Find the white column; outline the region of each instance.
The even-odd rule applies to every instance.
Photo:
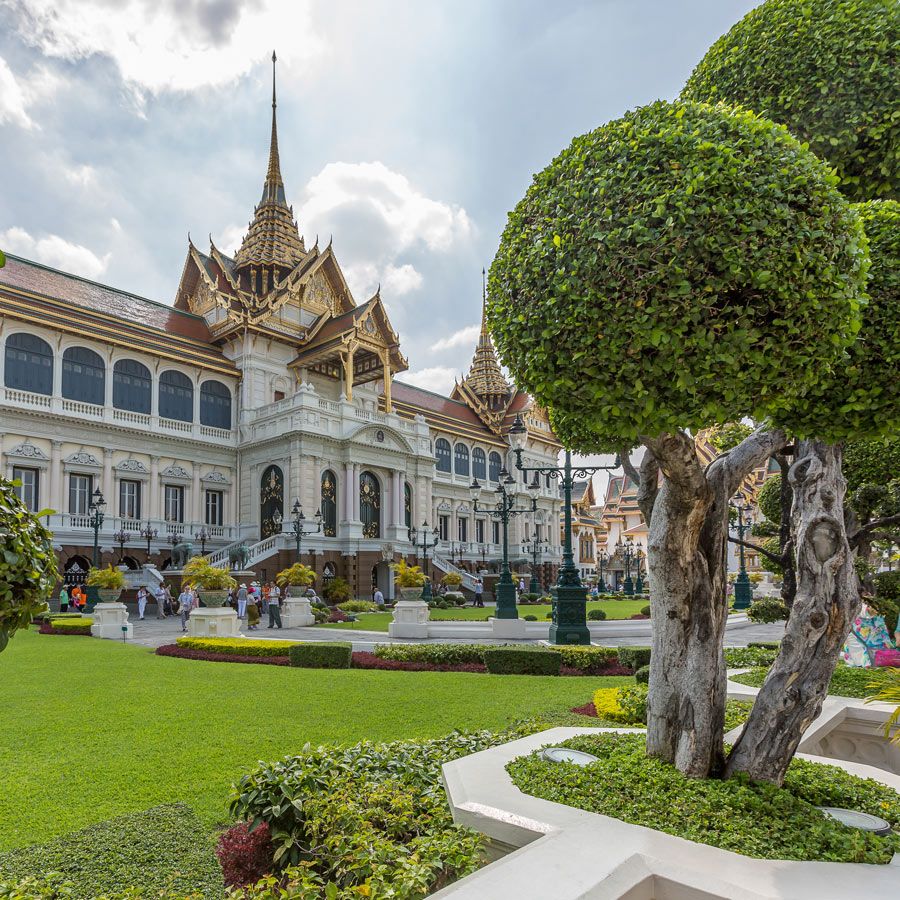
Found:
[[[353,482],[353,466],[351,462],[345,463],[344,482],[343,487],[344,491],[343,498],[343,514],[345,522],[352,520],[352,498],[353,492],[352,488]]]
[[[104,385],[105,390],[104,405],[106,409],[112,409],[113,405],[113,369],[111,364],[106,367]]]
[[[62,475],[60,458],[61,442],[56,440],[51,440],[50,473],[50,484],[49,507],[57,512],[62,512],[62,500],[60,484]]]
[[[359,487],[360,469],[359,464],[352,463],[352,479],[350,488],[351,520],[357,522],[361,521]]]
[[[151,472],[149,486],[150,495],[148,499],[147,510],[148,517],[152,519],[159,519],[159,513],[160,489],[159,480],[159,456],[151,456]]]
[[[399,526],[403,524],[402,508],[403,510],[402,497],[401,474],[400,470],[394,470],[392,474],[393,475],[392,486],[392,524]]]
[[[193,396],[193,422],[195,425],[200,423],[200,380],[199,377],[194,385]]]
[[[193,468],[192,495],[192,499],[191,508],[192,506],[191,520],[194,524],[203,522],[200,474],[200,467],[198,463],[194,461]]]
[[[113,450],[109,448],[104,448],[103,452],[104,456],[103,465],[102,486],[101,490],[107,503],[107,511],[115,515],[119,515],[118,504],[117,498],[113,496],[114,492],[114,486],[112,466],[112,462]]]

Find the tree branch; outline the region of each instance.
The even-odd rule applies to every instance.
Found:
[[[630,456],[630,450],[623,448],[619,451],[619,456],[622,467],[627,477],[631,479],[636,486],[640,487],[642,481],[640,473],[633,463]]]
[[[653,455],[668,484],[667,489],[682,507],[692,508],[700,504],[708,504],[711,496],[711,490],[703,469],[700,464],[693,439],[682,430],[671,434],[665,433],[655,438],[644,438],[643,442]]]
[[[742,546],[748,549],[751,549],[765,556],[769,559],[781,565],[783,561],[780,554],[773,553],[762,547],[729,535],[728,540],[731,543]]]
[[[756,468],[761,465],[773,454],[783,449],[788,443],[787,433],[781,429],[774,429],[761,426],[752,433],[726,455],[712,463],[709,468],[710,474],[719,467],[723,469],[725,489],[728,497],[732,497],[739,488],[743,480]]]
[[[649,526],[659,489],[659,465],[651,450],[647,447],[641,462],[639,486],[637,492],[637,501],[646,525]]]
[[[900,532],[870,532],[867,537],[872,541],[879,540],[886,541],[890,541],[893,543],[900,543]]]
[[[882,528],[900,524],[900,514],[874,519],[861,527],[850,537],[850,544],[852,548],[857,547],[863,540],[871,540],[873,537],[872,532],[876,531]]]

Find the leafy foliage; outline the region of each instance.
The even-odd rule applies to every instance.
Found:
[[[80,618],[55,618],[51,617],[47,622],[42,625],[41,633],[58,634],[85,634],[90,635],[93,623],[93,619],[88,617]]]
[[[92,900],[105,895],[118,897],[130,886],[139,887],[149,896],[179,897],[220,898],[224,895],[222,875],[204,826],[188,806],[179,803],[155,807],[146,811],[114,818],[64,836],[46,844],[17,849],[0,855],[0,878],[20,878],[58,873],[63,881],[69,884],[68,892],[57,895],[75,900]],[[23,896],[42,897],[40,893]],[[0,897],[8,896],[0,888]],[[130,896],[139,896],[136,890]]]
[[[279,656],[285,656],[291,646],[296,646],[295,642],[264,640],[256,640],[244,638],[216,638],[182,637],[177,639],[177,646],[187,649],[232,655],[256,657]]]
[[[651,661],[651,647],[620,647],[618,650],[618,657],[621,664],[636,670],[645,666],[649,666]]]
[[[835,167],[841,179],[841,189],[850,199],[900,198],[900,126],[896,114],[900,99],[896,74],[900,66],[900,17],[896,3],[887,0],[768,0],[750,12],[712,46],[689,79],[682,95],[685,99],[741,105],[788,127],[798,138],[809,143],[810,149]]]
[[[308,586],[314,583],[317,577],[315,571],[310,567],[298,562],[280,571],[276,576],[276,582],[280,587],[297,586]]]
[[[562,655],[554,650],[537,649],[524,646],[490,646],[485,649],[483,656],[488,673],[499,675],[558,675],[562,662]]]
[[[349,584],[343,577],[338,576],[329,580],[322,588],[322,593],[327,602],[334,605],[353,598],[352,590]]]
[[[900,745],[900,668],[893,668],[888,670],[883,679],[877,684],[871,684],[873,688],[877,686],[877,691],[866,699],[868,700],[895,704],[896,708],[889,717],[884,726],[884,735],[893,743]]]
[[[724,453],[734,448],[753,432],[753,427],[742,422],[732,422],[721,425],[717,425],[707,429],[706,435],[712,447],[719,453]]]
[[[402,557],[399,561],[391,565],[395,578],[395,584],[399,587],[420,587],[425,585],[426,577],[418,565],[410,565]]]
[[[848,441],[845,446],[842,470],[847,480],[848,492],[855,492],[867,485],[886,485],[898,477],[900,470],[900,436],[893,439],[884,440]]]
[[[768,667],[773,664],[778,652],[777,648],[745,647],[737,647],[733,648],[724,648],[725,663],[728,668],[759,667]]]
[[[348,642],[311,642],[307,643],[292,644],[288,651],[291,666],[306,668],[316,668],[345,669],[350,667],[352,658],[352,644]]]
[[[770,557],[760,553],[759,558],[759,564],[765,570],[777,576],[783,575],[783,568],[781,564]],[[756,542],[762,548],[776,555],[780,555],[782,550],[779,536],[771,536]]]
[[[230,887],[247,885],[255,883],[269,873],[273,866],[273,849],[267,824],[261,823],[253,832],[249,831],[246,823],[240,822],[221,834],[216,847],[216,855],[222,868],[225,884]]]
[[[537,753],[511,761],[506,767],[517,787],[534,796],[599,813],[695,841],[759,858],[889,863],[894,852],[900,849],[900,834],[883,837],[850,829],[826,818],[814,805],[830,805],[863,810],[900,825],[900,795],[889,787],[848,774],[839,768],[801,760],[792,761],[782,789],[767,783],[754,784],[743,778],[724,780],[687,778],[666,762],[646,756],[642,734],[600,733],[573,738],[562,744],[597,756],[599,760],[585,767],[542,760]]]
[[[635,443],[644,435],[762,416],[774,408],[798,401],[836,362],[858,327],[859,306],[865,283],[866,257],[862,228],[827,167],[783,129],[748,112],[701,104],[656,102],[577,138],[539,175],[510,216],[490,272],[488,317],[501,356],[522,388],[553,409],[562,440],[577,450],[585,431],[597,441]],[[580,415],[579,434],[565,426]]]
[[[880,685],[886,678],[887,669],[875,669],[857,668],[839,665],[833,673],[828,690],[830,695],[862,699],[872,693],[872,688]],[[732,677],[733,681],[753,687],[761,687],[769,669],[765,668],[754,668],[749,671]]]
[[[770,623],[787,620],[789,613],[787,606],[779,597],[765,597],[752,602],[747,612],[748,618],[755,623]]]
[[[2,544],[0,555],[0,651],[6,648],[9,638],[19,629],[28,627],[34,614],[43,608],[58,579],[56,560],[52,547],[52,533],[21,502],[15,492],[13,483],[0,477],[0,537]]]
[[[777,525],[781,519],[781,474],[776,473],[765,480],[757,494],[756,501],[760,510],[768,521]]]
[[[213,567],[208,558],[204,556],[195,556],[186,563],[183,570],[183,585],[200,590],[225,590],[235,587],[237,583],[226,568]]]
[[[105,568],[98,569],[91,567],[84,582],[89,586],[94,586],[100,589],[109,590],[123,589],[125,582],[124,573],[110,564]]]

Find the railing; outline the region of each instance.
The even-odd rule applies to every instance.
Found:
[[[462,579],[462,585],[468,589],[474,592],[477,578],[466,571],[465,571],[437,553],[432,553],[432,561],[437,568],[445,573],[454,573],[460,575]]]
[[[18,405],[36,406],[43,408],[50,408],[52,400],[51,396],[9,388],[3,388],[4,399],[8,402]]]
[[[338,402],[324,399],[319,399],[318,404],[319,408],[330,412],[339,413],[340,411],[340,405]]]
[[[168,430],[189,433],[192,431],[192,423],[178,420],[173,420],[166,418],[160,418],[159,421],[160,427]]]
[[[124,422],[139,425],[143,427],[150,427],[151,423],[151,418],[149,414],[140,413],[117,409],[113,409],[113,420],[119,422]]]
[[[227,429],[223,429],[211,426],[200,425],[199,431],[202,436],[210,437],[222,440],[230,440],[232,436],[232,431]]]
[[[95,419],[102,419],[103,413],[103,407],[96,405],[64,398],[60,402],[62,411],[82,417],[89,417]]]

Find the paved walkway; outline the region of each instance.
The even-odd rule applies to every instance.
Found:
[[[366,631],[359,626],[340,629],[309,627],[298,628],[268,629],[262,622],[258,631],[249,632],[244,625],[241,630],[245,636],[257,639],[278,639],[312,641],[351,641],[355,650],[371,650],[375,644],[394,643],[468,643],[491,644],[514,643],[535,643],[529,640],[525,641],[500,640],[488,638],[471,639],[467,638],[432,638],[421,640],[391,639],[387,633]],[[131,620],[134,627],[134,639],[130,642],[153,648],[174,642],[182,635],[179,616],[160,620],[150,615],[142,622],[132,615]],[[781,622],[770,625],[753,625],[730,632],[726,632],[725,645],[731,647],[745,646],[751,641],[771,641],[780,639],[783,635],[784,627]],[[605,646],[645,646],[649,641],[643,637],[611,637],[597,640]]]

